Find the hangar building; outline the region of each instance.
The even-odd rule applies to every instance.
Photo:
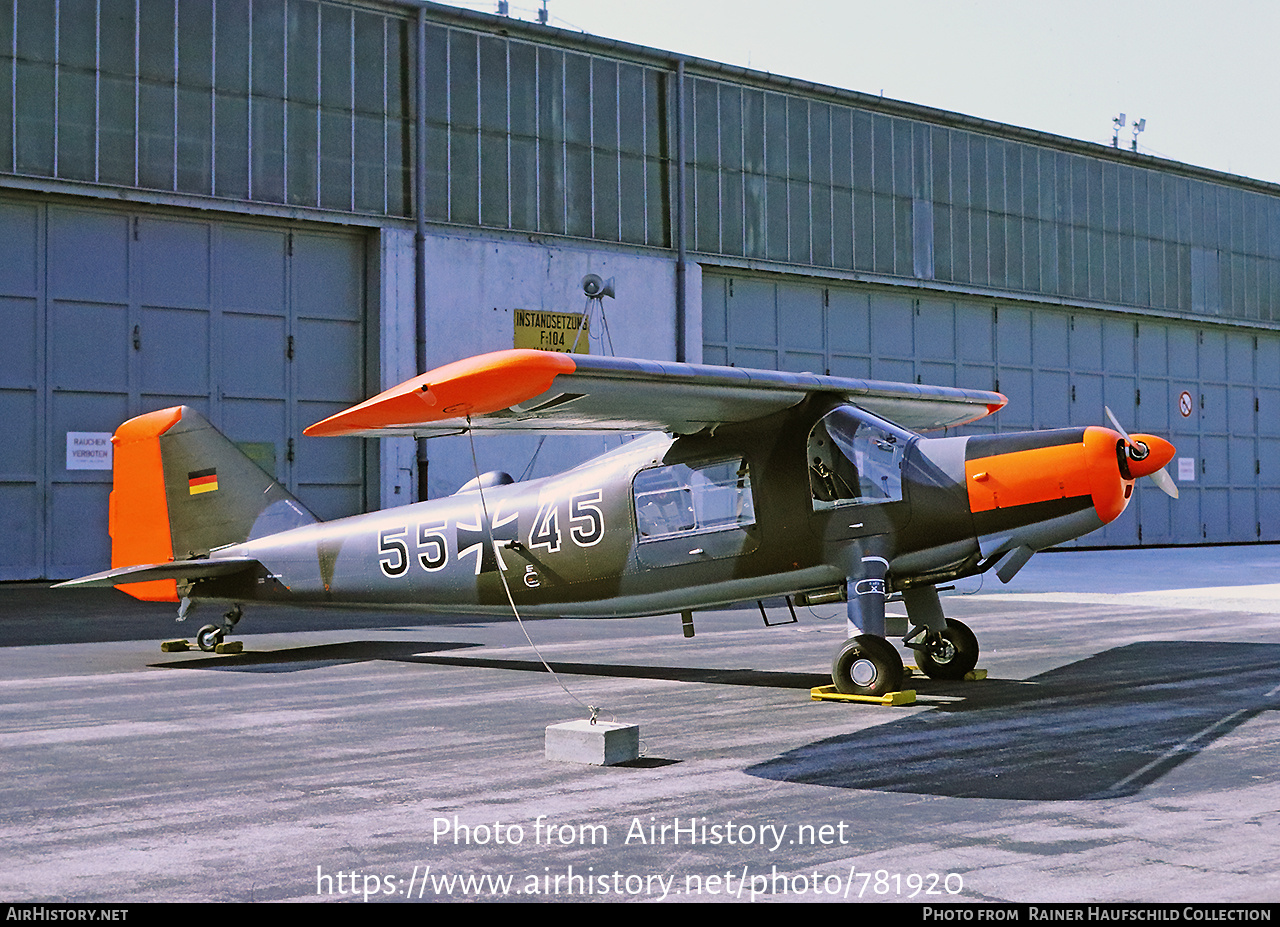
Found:
[[[3,0],[0,20],[0,579],[71,577],[106,567],[109,477],[100,441],[128,416],[181,402],[198,408],[324,518],[449,493],[474,474],[465,438],[415,443],[303,438],[305,425],[433,365],[513,345],[521,312],[582,312],[584,273],[615,279],[616,297],[593,323],[593,351],[681,360],[998,389],[1011,398],[1006,410],[973,428],[1011,430],[1104,422],[1104,403],[1129,427],[1172,437],[1180,502],[1144,487],[1128,515],[1082,544],[1131,545],[1280,541],[1280,186],[1015,127],[532,24],[425,3],[321,0]],[[601,448],[602,438],[480,441],[481,465],[540,475]]]

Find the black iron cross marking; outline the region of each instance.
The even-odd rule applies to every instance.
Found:
[[[496,570],[499,566],[499,554],[489,542],[489,532],[485,529],[482,511],[476,510],[474,524],[465,524],[459,521],[455,526],[455,539],[459,558],[473,554],[477,557],[475,575]],[[519,515],[518,511],[505,516],[498,514],[492,521],[492,536],[495,543],[519,540]]]

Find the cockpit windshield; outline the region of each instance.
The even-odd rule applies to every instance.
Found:
[[[852,406],[842,406],[829,413],[814,426],[808,440],[809,477],[814,508],[820,510],[848,504],[864,504],[896,501],[902,499],[902,466],[911,433]]]

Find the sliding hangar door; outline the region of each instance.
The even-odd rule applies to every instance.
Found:
[[[745,275],[705,269],[703,281],[704,362],[998,390],[1010,398],[1005,410],[960,431],[971,433],[1108,424],[1103,407],[1109,407],[1127,429],[1168,436],[1178,450],[1169,470],[1181,492],[1176,502],[1143,480],[1127,513],[1111,525],[1076,542],[1082,546],[1280,541],[1280,333],[1130,314],[947,295],[915,295],[892,289],[779,276]]]
[[[297,438],[304,426],[363,398],[366,389],[365,236],[315,227],[223,220],[160,211],[113,209],[18,196],[0,199],[0,417],[0,579],[63,578],[108,568],[110,556],[106,517],[111,478],[108,437],[128,417],[180,403],[197,409],[323,518],[363,511],[367,484],[361,441]]]

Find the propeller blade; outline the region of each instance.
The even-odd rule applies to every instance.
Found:
[[[1150,474],[1150,477],[1156,485],[1158,487],[1169,496],[1175,499],[1179,498],[1179,492],[1175,483],[1165,468],[1162,468]]]
[[[1132,445],[1132,442],[1127,431],[1123,427],[1108,406],[1104,406],[1105,413],[1110,420],[1115,430],[1120,433],[1128,445]]]

